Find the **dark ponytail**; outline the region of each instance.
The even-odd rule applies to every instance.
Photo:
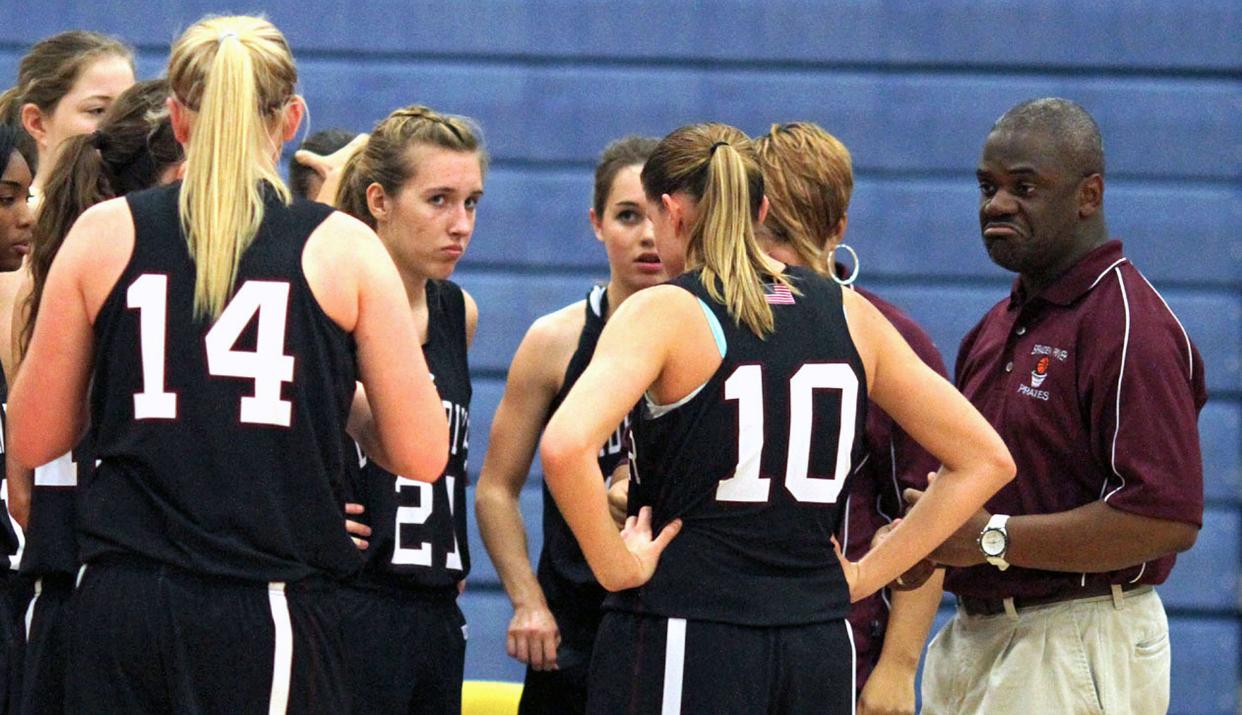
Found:
[[[94,133],[72,137],[64,141],[56,163],[45,185],[34,229],[30,262],[33,287],[25,307],[28,315],[19,342],[22,354],[29,343],[43,289],[52,263],[72,225],[82,213],[97,203],[156,185],[162,173],[183,160],[182,150],[173,134],[165,103],[169,90],[165,79],[137,83],[118,97]]]

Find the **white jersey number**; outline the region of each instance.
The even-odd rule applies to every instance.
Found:
[[[403,545],[401,534],[403,525],[422,525],[432,516],[434,497],[433,484],[411,480],[405,477],[397,476],[395,489],[400,496],[405,490],[418,490],[418,506],[412,507],[398,506],[396,513],[396,528],[394,536],[394,550],[392,561],[393,565],[413,565],[430,567],[432,563],[432,543],[423,541],[416,546]],[[463,570],[454,524],[453,550],[446,555],[445,568],[452,570]],[[443,478],[448,497],[450,522],[455,511],[455,477],[445,474]]]
[[[283,383],[293,381],[294,357],[283,354],[290,286],[287,282],[250,280],[243,283],[205,337],[208,373],[213,376],[250,379],[254,381],[254,394],[240,399],[240,422],[248,424],[261,424],[288,427],[291,421],[291,403],[280,398]],[[145,273],[132,283],[127,292],[127,307],[139,310],[143,389],[134,395],[135,419],[176,419],[178,394],[165,390],[167,299],[167,275]],[[241,334],[257,314],[258,318],[256,351],[240,351],[233,349]]]
[[[834,503],[839,495],[849,471],[856,426],[856,404],[859,386],[857,376],[847,363],[814,363],[802,366],[789,381],[790,397],[790,427],[785,479],[785,486],[798,502],[819,503]],[[767,502],[770,492],[770,479],[760,476],[761,457],[764,444],[762,366],[752,364],[738,367],[725,382],[725,399],[738,401],[738,462],[733,476],[719,482],[716,494],[717,501],[740,502]],[[809,474],[813,417],[813,393],[817,388],[841,391],[840,426],[834,474],[826,478]]]

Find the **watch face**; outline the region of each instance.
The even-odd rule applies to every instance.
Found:
[[[985,531],[980,538],[980,546],[985,555],[995,557],[1003,554],[1006,548],[1007,539],[1004,533],[997,529],[991,529]]]

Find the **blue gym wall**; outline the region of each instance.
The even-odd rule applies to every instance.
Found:
[[[531,320],[582,295],[592,281],[606,277],[606,262],[586,223],[593,159],[608,140],[631,131],[659,136],[684,123],[712,118],[757,134],[774,122],[804,119],[819,122],[851,147],[857,178],[848,239],[862,253],[862,282],[907,310],[930,331],[951,366],[962,334],[1008,289],[1009,277],[987,261],[978,234],[973,170],[986,129],[1008,106],[1031,96],[1058,95],[1078,100],[1094,114],[1104,131],[1108,168],[1106,210],[1111,230],[1180,316],[1206,359],[1211,399],[1200,420],[1208,502],[1204,530],[1161,591],[1171,617],[1174,713],[1237,713],[1240,668],[1239,537],[1242,530],[1242,364],[1239,347],[1242,330],[1242,194],[1242,6],[1232,0],[1097,2],[1033,0],[1023,3],[771,0],[765,2],[658,0],[485,0],[436,2],[283,0],[224,3],[199,0],[95,3],[47,0],[0,3],[0,87],[12,83],[18,58],[34,39],[77,26],[117,34],[138,47],[140,77],[161,73],[168,44],[178,31],[206,12],[263,10],[285,31],[295,49],[314,128],[338,126],[361,130],[398,105],[418,102],[480,120],[494,160],[473,244],[456,277],[479,300],[481,320],[472,362],[475,379],[472,470],[480,466],[509,358]],[[471,623],[467,677],[520,679],[522,670],[502,652],[509,605],[475,533],[470,544],[475,566],[463,604]],[[533,542],[539,541],[538,466],[522,500]]]

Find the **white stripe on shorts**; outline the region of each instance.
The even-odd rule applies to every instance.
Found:
[[[851,713],[856,712],[857,708],[857,683],[856,679],[857,673],[857,654],[851,625],[848,619],[843,619],[851,649],[851,687],[850,691],[851,695]]]
[[[662,715],[680,715],[683,686],[686,620],[679,618],[669,618],[667,631],[662,708]]]
[[[42,577],[35,581],[33,588],[33,595],[28,605],[25,616],[25,630],[26,642],[29,643],[31,635],[33,618],[36,603],[41,593],[42,587]]]
[[[272,682],[269,706],[269,715],[284,714],[287,710],[290,688],[293,647],[292,629],[285,590],[285,584],[281,582],[269,582],[269,599],[275,631],[274,661],[272,675]]]

